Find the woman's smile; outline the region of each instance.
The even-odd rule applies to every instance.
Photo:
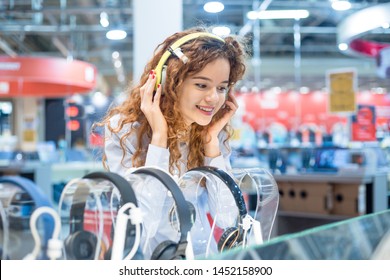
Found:
[[[214,111],[215,107],[209,106],[204,106],[196,105],[196,106],[202,114],[204,114],[208,116],[212,116]]]

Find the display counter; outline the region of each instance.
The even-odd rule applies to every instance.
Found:
[[[365,215],[318,227],[293,234],[289,234],[274,238],[267,242],[261,245],[252,246],[245,249],[240,248],[236,248],[220,254],[212,256],[210,259],[237,260],[252,260],[256,259],[273,260],[357,260],[380,259],[388,259],[390,250],[390,210],[387,210],[379,212]]]
[[[13,162],[5,161],[0,163],[0,176],[4,176],[8,175],[11,176],[15,175],[24,177],[29,179],[33,181],[37,186],[41,187],[44,192],[49,195],[52,193],[51,182],[51,164],[47,163],[42,163],[38,161],[27,161]]]
[[[295,232],[312,227],[366,214],[378,212],[388,209],[388,176],[386,172],[367,173],[357,171],[353,172],[323,173],[283,174],[275,174],[274,177],[279,187],[280,198],[277,223],[275,223],[277,235]]]
[[[15,164],[0,165],[0,175],[18,175],[30,179],[46,193],[50,200],[55,203],[58,202],[59,196],[66,183],[75,178],[80,178],[89,173],[95,171],[101,171],[104,169],[101,161],[79,162],[49,163],[44,163],[37,161],[28,161]]]

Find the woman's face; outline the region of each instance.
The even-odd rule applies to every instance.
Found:
[[[211,121],[213,117],[223,105],[228,92],[230,65],[227,59],[220,58],[206,65],[203,70],[191,76],[187,77],[184,81],[180,91],[178,92],[179,96],[179,107],[182,115],[187,125],[191,125],[192,123],[196,123],[202,126],[208,125]]]

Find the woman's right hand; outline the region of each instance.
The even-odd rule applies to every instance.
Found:
[[[161,147],[166,148],[167,146],[167,139],[168,129],[166,120],[162,113],[160,106],[160,100],[162,91],[161,89],[161,85],[158,85],[155,95],[153,96],[156,80],[155,72],[152,70],[149,75],[147,82],[140,88],[141,106],[140,108],[146,117],[148,122],[151,127],[153,133],[151,141],[151,144]]]

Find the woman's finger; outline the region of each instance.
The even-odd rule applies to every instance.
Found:
[[[153,95],[155,80],[155,76],[154,71],[151,71],[149,75],[148,79],[144,85],[142,86],[140,90],[141,94],[141,101],[144,102],[152,103]]]
[[[229,92],[230,101],[234,103],[234,105],[238,108],[239,106],[236,98],[233,93],[233,89],[232,88]]]
[[[160,100],[162,91],[161,84],[158,84],[156,92],[153,98],[153,101],[157,104],[159,105],[160,104]]]
[[[151,72],[150,70],[149,78],[147,82],[146,93],[147,91],[148,96],[152,97],[153,96],[154,88],[155,88],[156,76],[154,70],[152,70]]]

